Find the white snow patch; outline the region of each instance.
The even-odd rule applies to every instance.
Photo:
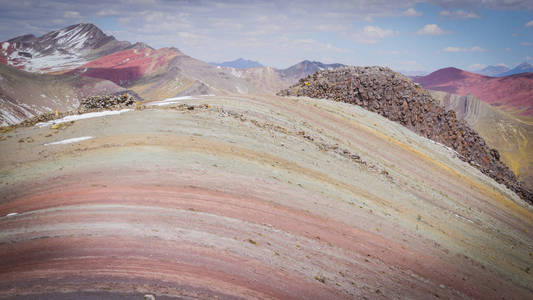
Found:
[[[2,42],[2,48],[5,52],[8,48],[9,46],[9,43],[8,42],[4,42],[3,44]]]
[[[247,91],[242,89],[238,86],[235,86],[238,93],[243,94],[247,93],[245,92]]]
[[[25,104],[20,104],[9,102],[5,100],[0,98],[0,126],[5,126],[19,123],[25,119],[29,118],[34,116],[33,109]]]
[[[192,96],[184,96],[180,97],[168,98],[163,100],[147,103],[149,105],[161,106],[179,103],[183,101],[184,100],[197,100],[200,98],[196,98]]]
[[[243,73],[239,71],[238,72],[235,68],[231,68],[231,72],[233,76],[234,75],[236,77],[241,78],[243,75]]]
[[[32,48],[22,48],[12,52],[8,57],[8,64],[15,66],[22,66],[26,71],[35,72],[50,72],[76,68],[88,62],[82,55],[81,51],[75,50],[79,54],[63,53],[56,50],[54,53],[45,55]],[[19,52],[26,52],[31,54],[31,58],[19,54]]]
[[[84,136],[82,137],[72,138],[59,141],[50,143],[44,144],[44,146],[62,144],[66,144],[73,143],[81,141],[86,140],[93,138],[92,136]]]
[[[44,98],[48,97],[44,94],[39,95],[43,98]]]
[[[22,118],[21,118],[16,115],[10,111],[8,110],[2,110],[0,116],[1,121],[0,126],[6,126],[19,123],[20,122],[24,119]]]
[[[19,214],[15,212],[13,213],[9,213],[5,216],[7,217],[10,217],[18,215]]]
[[[88,113],[77,115],[71,115],[60,119],[37,123],[35,126],[40,127],[50,126],[50,125],[68,122],[72,121],[85,119],[105,116],[112,115],[117,115],[125,112],[132,111],[132,109],[121,109],[123,110],[113,111],[108,111],[96,112]]]

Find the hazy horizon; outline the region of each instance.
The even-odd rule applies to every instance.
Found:
[[[40,35],[76,23],[92,23],[118,39],[133,42],[144,42],[155,48],[176,47],[188,55],[209,62],[231,61],[240,57],[278,68],[285,68],[305,59],[331,63],[335,62],[353,65],[382,65],[405,71],[431,71],[444,67],[456,67],[471,71],[477,71],[489,65],[504,64],[511,68],[522,62],[533,60],[533,1],[456,1],[452,0],[432,1],[334,1],[326,3],[315,1],[176,1],[152,0],[84,1],[71,2],[59,0],[42,3],[32,0],[17,2],[0,0],[3,8],[0,14],[0,41],[24,34]]]

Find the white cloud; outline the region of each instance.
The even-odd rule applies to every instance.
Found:
[[[448,10],[444,10],[440,12],[440,16],[445,17],[450,17],[456,19],[468,19],[481,18],[478,14],[460,9],[453,11]]]
[[[117,16],[121,14],[117,11],[118,10],[112,9],[107,8],[102,10],[101,10],[95,14],[98,16],[102,16],[100,17],[107,16]]]
[[[80,18],[80,13],[76,11],[66,11],[63,16],[65,18]]]
[[[414,60],[410,60],[406,61],[400,61],[395,63],[397,69],[412,71],[416,71],[421,72],[421,71],[426,69],[426,67],[422,64]]]
[[[345,46],[348,40],[369,44],[392,40],[396,33],[395,19],[386,19],[404,15],[403,19],[421,14],[423,10],[417,5],[421,2],[429,2],[442,8],[437,11],[446,10],[452,12],[443,19],[418,24],[419,34],[440,35],[448,33],[445,22],[453,14],[465,17],[473,17],[486,9],[496,9],[527,10],[533,8],[533,0],[400,0],[395,1],[375,0],[345,0],[323,1],[314,0],[272,1],[257,0],[253,1],[237,0],[232,1],[210,0],[191,1],[187,0],[125,0],[105,1],[83,0],[52,0],[43,5],[43,0],[28,0],[18,1],[0,0],[2,4],[0,11],[0,40],[5,40],[19,35],[31,33],[38,35],[84,20],[91,20],[104,31],[117,30],[116,39],[133,42],[142,41],[156,48],[174,46],[193,57],[205,60],[216,60],[244,56],[277,67],[287,66],[301,59],[328,57],[335,60],[362,65],[365,49],[355,52],[353,45]],[[390,57],[400,60],[402,53],[391,51],[402,49],[394,47],[381,55],[373,53],[368,56],[368,63],[386,63]],[[306,44],[304,53],[292,41],[310,37],[316,38],[319,44]],[[487,33],[498,27],[498,22],[488,22]],[[411,58],[428,64],[428,69],[436,62],[415,57]],[[328,33],[323,40],[315,36],[317,30]],[[528,30],[533,27],[523,27],[528,20],[521,20],[518,26]],[[460,46],[464,44],[440,44],[441,53],[445,45]],[[342,47],[347,47],[351,51],[349,55],[344,53]],[[441,28],[434,24],[424,29],[427,23],[440,23]],[[510,25],[507,17],[499,24]],[[422,46],[431,40],[417,42]],[[531,41],[525,37],[517,41]],[[365,23],[365,19],[376,23]],[[358,28],[357,22],[364,22]],[[223,21],[231,19],[234,23]],[[456,12],[463,9],[466,13]],[[510,32],[519,32],[517,28]],[[483,17],[492,18],[491,14]],[[99,17],[112,17],[104,19]]]
[[[523,46],[533,46],[533,43],[531,42],[521,42],[520,44]]]
[[[462,48],[450,46],[443,49],[444,52],[452,52],[456,53],[461,52],[486,52],[487,50],[482,48],[478,46],[475,46],[471,48]]]
[[[525,27],[533,27],[533,20],[530,21],[525,24]]]
[[[315,27],[316,30],[326,32],[343,32],[346,30],[346,26],[338,24],[320,24]]]
[[[464,52],[467,50],[463,48],[453,47],[449,47],[451,46],[444,48],[443,51],[448,52]]]
[[[404,16],[413,17],[418,16],[422,16],[422,12],[417,11],[413,8],[409,8],[403,12],[402,15]]]
[[[394,34],[393,30],[387,29],[383,29],[377,26],[366,26],[361,30],[357,31],[354,35],[354,39],[359,43],[364,44],[374,44],[380,42],[381,40]]]
[[[488,65],[482,64],[473,64],[469,66],[468,65],[467,69],[473,71],[479,71],[485,68]]]
[[[301,45],[308,45],[315,44],[316,42],[315,40],[311,39],[297,39],[293,41],[295,42],[294,43],[298,45],[300,44]]]
[[[421,29],[417,31],[417,34],[422,35],[441,35],[449,33],[448,31],[445,31],[442,29],[436,24],[427,24]]]
[[[406,50],[393,50],[389,52],[391,53],[389,54],[396,55],[404,55],[408,53],[408,51]]]
[[[518,37],[519,35],[519,33],[513,33],[512,36],[514,37]]]
[[[511,51],[511,48],[505,48],[505,51],[509,51],[507,52]]]
[[[287,47],[290,48],[294,48],[309,52],[310,51],[325,51],[341,53],[346,53],[350,50],[343,48],[339,48],[332,45],[328,43],[322,43],[317,41],[313,39],[298,39],[288,42]]]
[[[533,60],[533,57],[527,56],[526,55],[525,60],[528,61]]]
[[[211,21],[212,25],[220,29],[224,29],[226,31],[231,30],[236,31],[234,30],[239,30],[243,28],[243,24],[238,23],[234,20],[226,19],[220,19],[216,18]]]
[[[475,46],[471,48],[470,51],[475,52],[486,52],[487,50],[482,48],[478,46]]]

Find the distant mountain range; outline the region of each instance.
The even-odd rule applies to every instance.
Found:
[[[457,94],[463,96],[471,94],[480,99],[493,105],[498,106],[505,110],[524,116],[533,116],[533,73],[524,73],[501,77],[490,77],[469,72],[455,68],[445,68],[436,71],[426,76],[411,77],[414,81],[422,85],[424,88],[434,90]]]
[[[495,77],[510,70],[510,68],[504,65],[495,65],[493,66],[488,66],[477,72],[478,74],[488,76]]]
[[[529,63],[525,62],[523,62],[514,68],[498,75],[499,76],[506,76],[523,73],[528,72],[533,72],[533,65]]]
[[[229,67],[241,69],[252,68],[263,67],[263,65],[256,61],[249,60],[241,58],[232,61],[228,61],[219,63],[212,62],[208,63],[214,66]]]
[[[274,93],[296,82],[301,78],[319,70],[337,68],[342,64],[324,64],[320,62],[303,61],[289,68],[280,70],[263,66],[257,62],[241,59],[214,66],[186,55],[176,48],[167,48],[155,49],[143,43],[132,43],[125,41],[118,41],[112,36],[106,35],[97,27],[91,24],[77,24],[36,37],[32,35],[23,35],[0,43],[0,63],[8,66],[1,68],[2,77],[8,79],[0,83],[0,120],[3,125],[16,123],[31,116],[56,109],[60,111],[71,110],[77,106],[82,98],[92,95],[131,90],[144,99],[154,100],[187,95],[241,93]],[[60,79],[49,74],[63,74]],[[16,84],[10,84],[11,77]],[[54,83],[57,78],[58,84]]]
[[[0,62],[18,69],[40,73],[65,74],[64,80],[78,85],[75,89],[91,91],[95,93],[104,91],[98,88],[84,89],[80,86],[88,81],[74,79],[83,77],[97,79],[98,85],[112,87],[113,92],[122,89],[132,90],[145,99],[160,99],[188,95],[232,93],[269,93],[276,92],[295,83],[301,78],[321,70],[334,69],[343,66],[342,64],[325,64],[320,62],[305,60],[285,69],[278,69],[263,66],[256,62],[240,58],[234,61],[222,63],[217,67],[188,56],[175,48],[154,49],[143,43],[132,43],[125,41],[118,41],[112,36],[106,35],[97,27],[91,24],[77,24],[36,37],[32,35],[24,35],[0,43]],[[497,78],[484,76],[452,68],[446,68],[424,76],[411,77],[426,88],[464,95],[470,93],[485,101],[521,115],[533,115],[532,93],[533,72]],[[12,101],[17,108],[25,103],[33,103],[36,95],[53,95],[57,102],[53,109],[62,109],[61,103],[65,103],[64,109],[71,109],[73,104],[62,98],[60,92],[51,92],[49,87],[46,93],[39,93],[39,85],[32,82],[45,79],[19,75],[13,76],[32,86],[32,94],[14,91],[6,91],[11,87],[5,86],[0,88],[0,94],[7,95],[0,102]],[[532,66],[526,62],[505,73],[530,71]],[[498,72],[500,65],[486,71]],[[76,97],[81,97],[89,94],[76,92]],[[6,74],[12,72],[6,67],[2,72]],[[24,84],[15,85],[23,90]],[[25,115],[21,113],[17,116],[22,119]]]
[[[284,70],[280,70],[280,74],[284,77],[301,78],[314,73],[318,71],[329,69],[336,69],[345,65],[337,63],[331,64],[326,64],[316,61],[305,60],[301,62]]]
[[[529,72],[533,72],[533,65],[527,62],[523,62],[515,67],[516,68],[511,69],[504,65],[502,65],[488,66],[480,71],[476,72],[477,73],[483,75],[494,77],[500,77]]]

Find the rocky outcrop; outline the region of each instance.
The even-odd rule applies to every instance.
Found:
[[[500,160],[500,156],[497,150],[488,148],[483,139],[462,120],[458,119],[454,111],[448,111],[442,107],[432,98],[430,94],[408,78],[387,68],[381,67],[344,67],[339,69],[321,71],[302,79],[295,85],[288,89],[280,91],[278,95],[291,96],[306,96],[314,98],[328,98],[333,100],[355,104],[402,124],[420,135],[453,148],[462,160],[471,164],[498,182],[504,184],[526,201],[533,204],[533,193],[525,189],[515,176]]]
[[[87,97],[81,101],[80,106],[78,110],[83,112],[102,109],[106,109],[119,108],[133,105],[139,97],[134,93],[134,95],[130,95],[129,93],[121,93],[119,94]]]

